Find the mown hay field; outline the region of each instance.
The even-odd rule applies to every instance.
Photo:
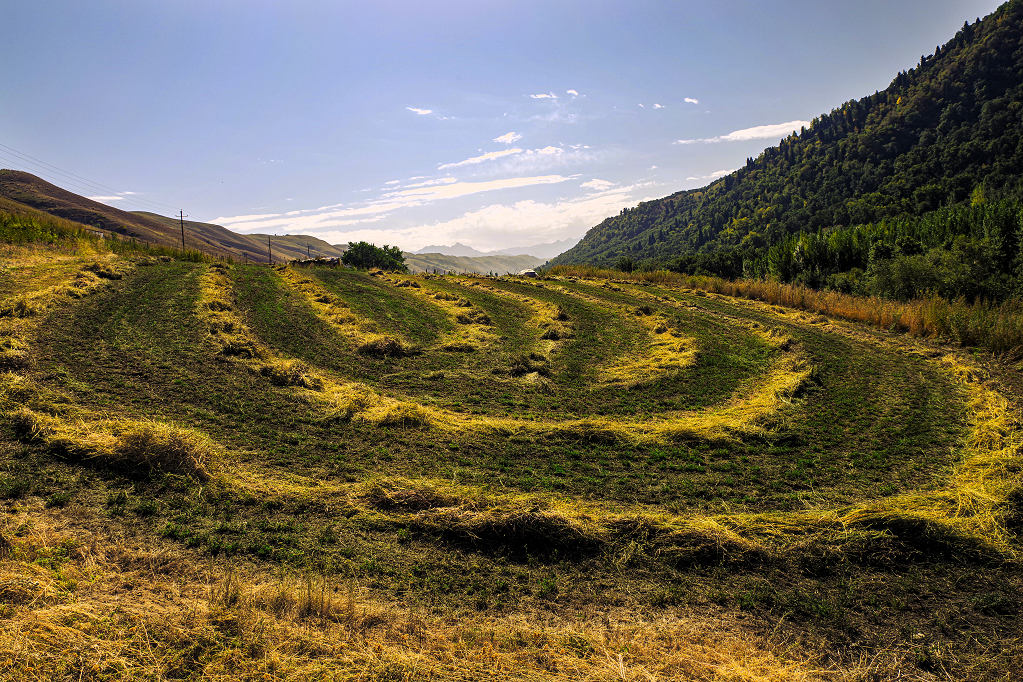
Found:
[[[6,246],[0,274],[0,493],[5,511],[0,531],[0,676],[16,679],[838,679],[1010,679],[1023,659],[1019,632],[1021,481],[1018,368],[1009,360],[809,313],[676,284],[566,274],[536,279],[402,275],[335,269],[191,262],[82,249]]]

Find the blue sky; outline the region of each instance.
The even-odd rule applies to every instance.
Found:
[[[244,232],[307,233],[338,243],[360,238],[410,249],[459,241],[484,250],[576,238],[605,217],[640,201],[703,185],[778,141],[790,129],[844,102],[879,90],[970,21],[998,7],[992,0],[715,0],[711,1],[491,0],[332,2],[325,0],[138,0],[70,2],[39,0],[5,6],[5,38],[0,48],[0,166],[30,170],[54,183],[125,209],[187,214]]]

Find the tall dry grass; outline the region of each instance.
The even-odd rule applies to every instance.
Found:
[[[726,295],[745,298],[868,324],[879,328],[907,332],[917,336],[941,338],[965,346],[981,347],[996,353],[1019,354],[1023,348],[1023,301],[1014,299],[999,303],[981,301],[969,302],[964,299],[949,301],[936,296],[905,302],[853,295],[764,280],[727,280],[717,277],[685,275],[664,270],[628,273],[590,266],[556,266],[548,272],[554,276],[573,276],[582,278],[624,280],[690,288]]]

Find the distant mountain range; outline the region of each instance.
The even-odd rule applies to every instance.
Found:
[[[543,261],[553,258],[576,244],[578,239],[570,239],[488,251],[481,251],[467,245],[457,242],[451,245],[431,245],[413,252],[417,254],[441,254],[449,256],[474,257],[515,256],[533,256]]]
[[[461,273],[468,272],[482,274],[494,273],[500,275],[514,273],[527,269],[532,269],[547,261],[530,255],[507,255],[459,256],[440,253],[412,253],[404,252],[405,261],[411,272],[446,272]]]

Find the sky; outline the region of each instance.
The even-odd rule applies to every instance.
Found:
[[[338,0],[40,0],[7,3],[0,58],[0,167],[28,170],[59,186],[127,210],[146,210],[220,224],[240,232],[313,235],[333,243],[363,240],[410,249],[460,242],[484,251],[578,238],[601,220],[641,201],[708,184],[823,112],[886,87],[898,71],[913,67],[964,24],[993,11],[1000,3],[989,0],[469,0],[347,2]]]

